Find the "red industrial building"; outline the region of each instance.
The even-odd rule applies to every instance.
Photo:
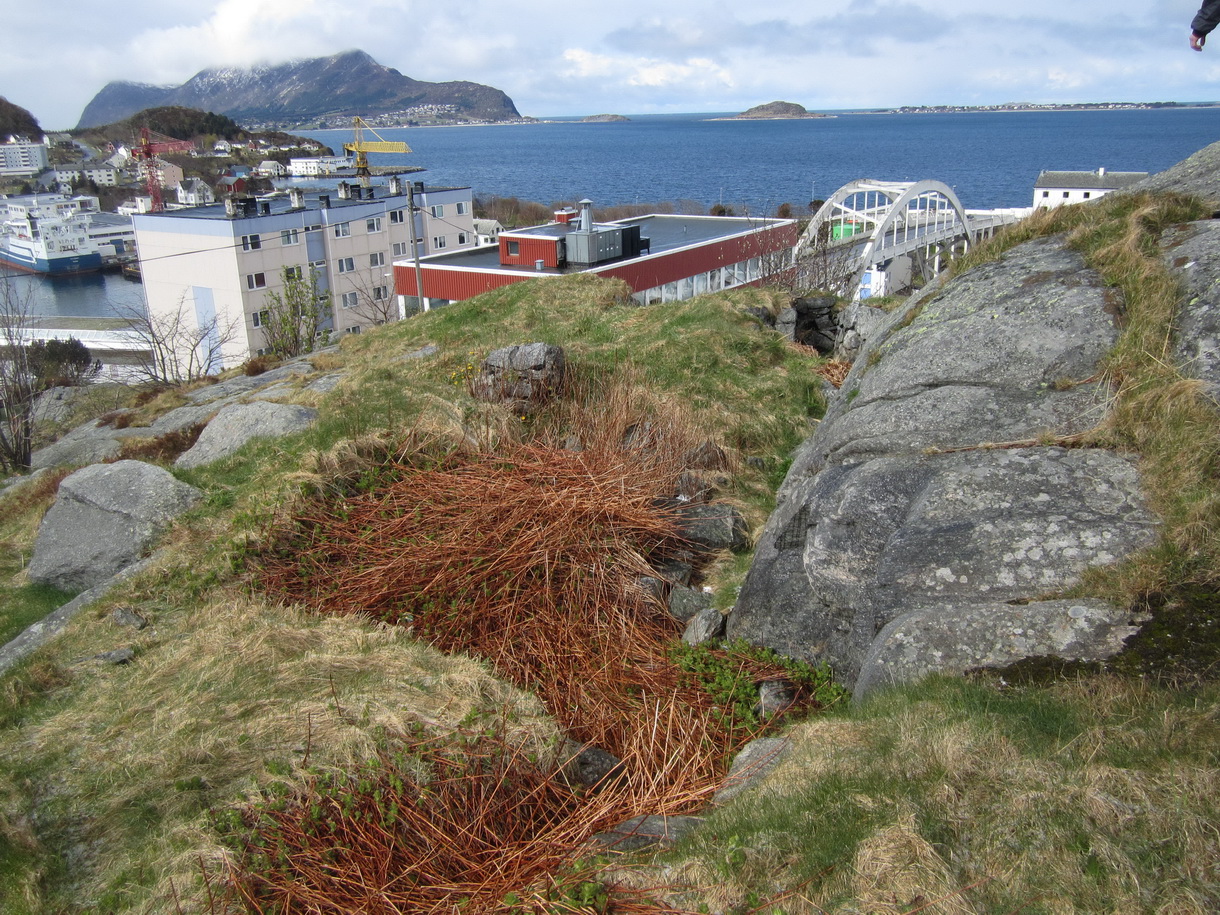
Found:
[[[426,309],[526,280],[582,272],[625,280],[639,304],[680,300],[741,285],[760,284],[788,271],[799,232],[795,220],[655,214],[596,225],[592,220],[592,202],[585,200],[579,212],[572,208],[556,213],[556,221],[545,225],[500,232],[498,245],[421,258],[418,265]],[[395,289],[400,296],[417,297],[416,264],[410,260],[394,260]]]

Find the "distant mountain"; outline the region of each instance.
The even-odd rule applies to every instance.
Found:
[[[378,63],[364,51],[352,50],[328,57],[243,68],[204,69],[179,87],[162,87],[115,81],[104,87],[84,109],[77,128],[102,125],[121,120],[142,109],[159,106],[182,106],[221,113],[243,123],[302,125],[328,118],[346,118],[358,114],[367,118],[431,106],[439,109],[453,121],[475,120],[502,121],[521,117],[511,99],[499,89],[470,82],[431,83],[415,80]]]
[[[18,105],[10,102],[5,97],[0,97],[0,142],[4,141],[11,135],[21,135],[37,140],[42,136],[42,131],[36,118],[27,110]]]

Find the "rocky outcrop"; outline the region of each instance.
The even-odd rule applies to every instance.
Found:
[[[1144,179],[1126,188],[1120,193],[1134,193],[1146,191],[1164,191],[1195,195],[1214,204],[1220,204],[1220,141],[1204,148],[1166,170]]]
[[[200,499],[203,494],[156,466],[136,461],[122,461],[112,464],[96,464],[71,474],[60,483],[57,498],[40,525],[28,573],[31,580],[67,591],[78,591],[98,585],[141,558],[172,520]]]
[[[535,411],[563,389],[566,363],[563,349],[555,345],[538,342],[507,347],[492,351],[484,360],[477,375],[472,382],[472,393],[477,399],[494,403],[504,403],[516,412],[527,413]]]
[[[253,439],[288,435],[305,429],[316,419],[317,411],[300,405],[282,404],[265,401],[256,401],[252,403],[230,405],[221,410],[205,428],[194,445],[177,459],[175,466],[187,468],[201,466],[232,454]]]
[[[1073,447],[1072,437],[1096,425],[1105,415],[1108,391],[1099,379],[1099,363],[1116,341],[1122,301],[1059,239],[1043,239],[1014,248],[997,261],[977,268],[893,316],[865,347],[815,436],[800,447],[728,624],[728,633],[802,659],[829,662],[839,680],[863,692],[875,685],[968,666],[1004,663],[1005,652],[993,652],[995,633],[1034,625],[1038,614],[1022,605],[1071,586],[1089,566],[1115,562],[1155,542],[1158,521],[1145,506],[1133,460],[1110,451]],[[1029,649],[1078,657],[1102,656],[1126,623],[1117,610],[1071,617],[1071,639],[1029,636]],[[902,618],[908,631],[915,614],[929,620],[972,619],[972,626],[928,625],[919,638],[899,639],[889,625]],[[866,679],[861,679],[866,656],[874,660]],[[886,655],[878,636],[892,645]]]
[[[1162,236],[1161,245],[1167,266],[1183,287],[1185,298],[1178,312],[1175,329],[1175,358],[1184,376],[1201,379],[1212,399],[1220,400],[1220,221],[1211,220],[1174,227]]]

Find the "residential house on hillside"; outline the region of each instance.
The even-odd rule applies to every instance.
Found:
[[[1103,167],[1093,171],[1042,171],[1034,184],[1033,208],[1053,208],[1063,205],[1085,202],[1097,199],[1112,191],[1127,187],[1147,177],[1147,172],[1111,172]]]
[[[190,207],[212,205],[215,201],[215,196],[210,186],[200,178],[194,177],[187,179],[177,187],[177,201],[181,205]]]
[[[59,186],[61,193],[70,193],[73,185],[82,180],[92,181],[99,187],[114,187],[119,185],[120,171],[106,161],[92,160],[61,165],[54,168],[55,180]]]
[[[236,332],[223,350],[221,369],[239,364],[267,347],[262,329],[269,292],[283,293],[286,272],[305,281],[312,274],[333,302],[329,329],[336,333],[354,333],[403,316],[407,304],[393,297],[392,260],[411,257],[410,194],[416,205],[414,229],[419,255],[474,246],[471,188],[426,187],[419,182],[409,189],[394,178],[389,187],[363,188],[341,183],[337,196],[292,190],[286,197],[229,199],[223,204],[137,216],[134,221],[147,303],[152,315],[182,315],[205,331],[214,318],[220,328],[232,326]]]

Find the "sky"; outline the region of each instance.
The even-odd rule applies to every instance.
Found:
[[[796,102],[813,111],[943,104],[976,105],[1012,102],[1166,101],[1220,101],[1220,29],[1202,54],[1188,49],[1189,25],[1200,0],[1027,0],[1006,4],[961,0],[779,0],[728,3],[717,0],[620,0],[592,4],[579,0],[461,0],[124,0],[123,4],[59,3],[53,16],[40,3],[8,3],[0,30],[0,95],[30,110],[46,130],[73,127],[89,100],[110,80],[177,86],[204,68],[276,63],[357,49],[417,80],[468,80],[500,88],[529,116],[740,111],[773,100]]]

